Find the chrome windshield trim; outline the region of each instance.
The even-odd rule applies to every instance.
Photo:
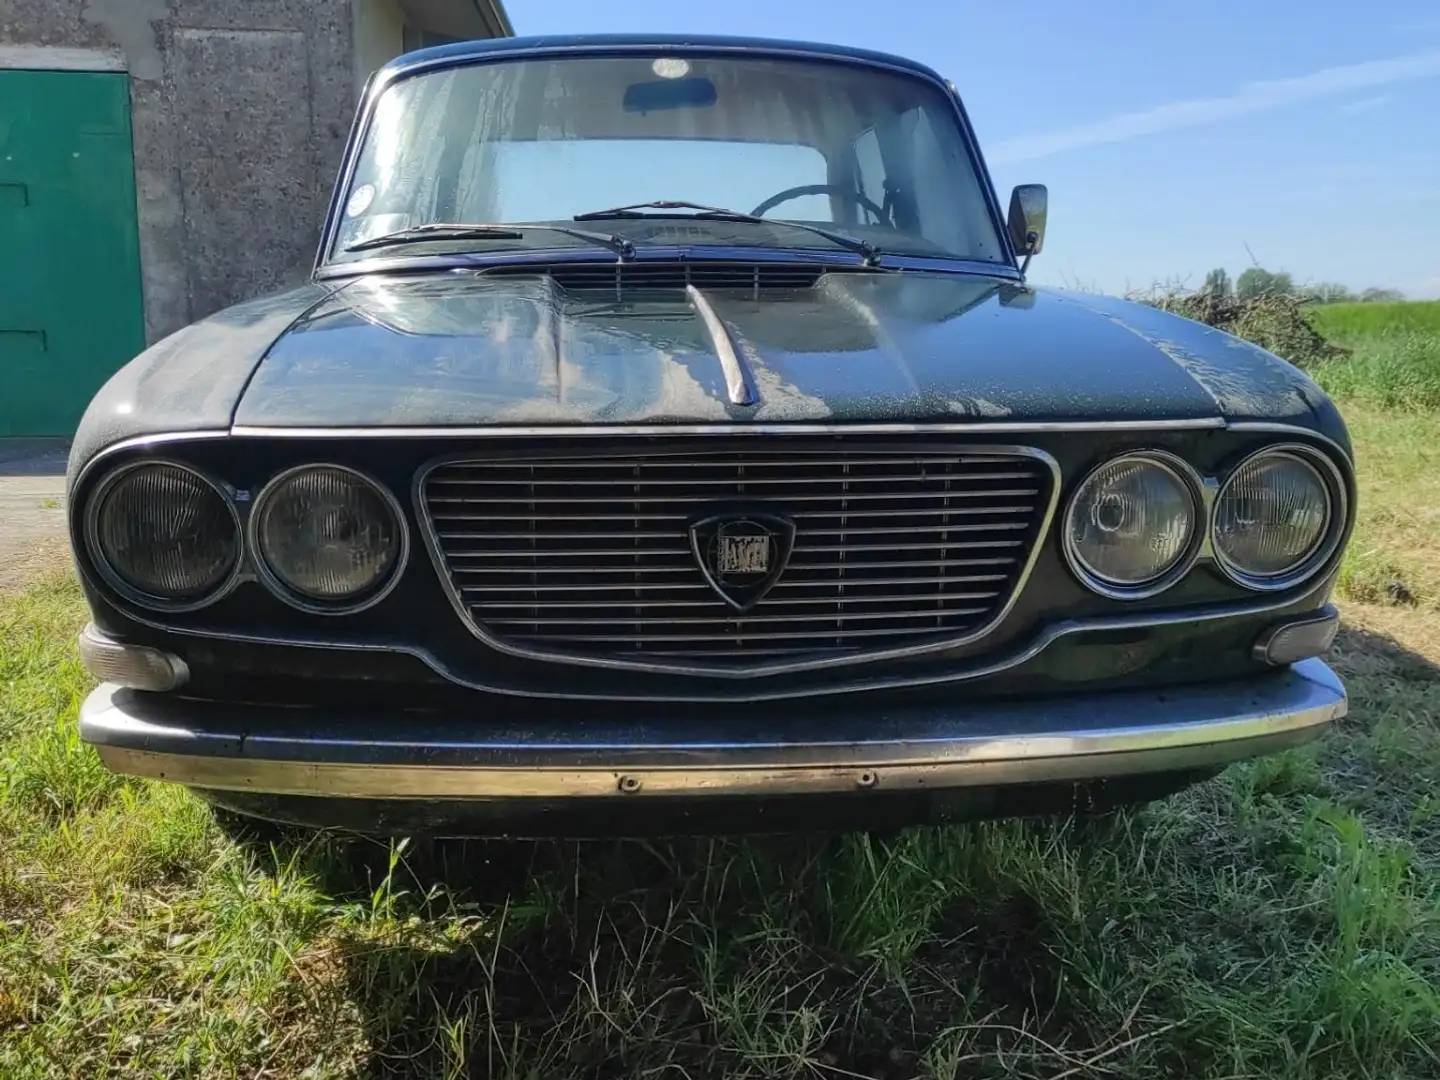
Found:
[[[236,436],[275,438],[414,438],[418,439],[568,437],[602,438],[619,437],[827,435],[901,435],[1034,434],[1072,432],[1139,432],[1225,429],[1227,425],[1222,416],[1148,421],[1005,421],[885,423],[752,423],[746,422],[691,424],[502,425],[439,427],[279,427],[260,425],[235,425],[229,433]]]
[[[986,624],[964,634],[933,637],[911,644],[851,652],[840,652],[804,659],[725,665],[713,663],[633,659],[522,645],[491,632],[471,615],[455,585],[423,495],[429,474],[444,464],[474,459],[474,451],[451,454],[429,462],[417,471],[412,492],[412,507],[440,583],[461,622],[469,632],[495,651],[520,658],[596,669],[741,680],[845,667],[850,668],[893,660],[925,656],[976,642],[997,630],[1018,601],[1048,539],[1059,503],[1064,479],[1057,461],[1045,451],[1028,446],[965,444],[956,447],[957,454],[993,455],[1036,460],[1050,471],[1051,490],[1032,545],[1009,597]],[[943,452],[946,447],[932,447],[929,452]]]
[[[496,53],[445,55],[413,61],[403,66],[385,67],[372,75],[359,102],[342,155],[341,166],[328,203],[312,268],[312,278],[319,279],[325,269],[336,264],[335,251],[344,200],[348,198],[360,154],[374,117],[379,97],[398,82],[449,68],[486,64],[519,62],[550,56],[628,56],[660,53],[731,56],[740,59],[786,59],[881,71],[921,81],[935,88],[951,106],[969,164],[981,188],[989,218],[1001,246],[1011,257],[1011,262],[994,264],[1009,271],[1015,280],[1023,280],[1008,239],[1004,213],[968,115],[957,92],[935,70],[900,59],[877,54],[861,57],[808,48],[802,43],[759,43],[721,42],[711,40],[691,44],[605,41],[584,45],[537,42],[532,46]]]
[[[1347,713],[1347,693],[1334,672],[1314,658],[1261,678],[1186,691],[1115,691],[1091,697],[959,704],[948,710],[842,714],[816,732],[816,718],[770,719],[746,735],[677,717],[667,722],[574,724],[561,730],[489,737],[470,726],[463,735],[451,727],[367,729],[348,736],[296,733],[297,719],[268,724],[264,709],[212,707],[202,730],[187,715],[187,704],[135,694],[102,683],[81,708],[81,734],[112,770],[200,787],[284,794],[387,798],[633,798],[689,796],[721,797],[883,792],[1085,779],[1161,769],[1222,764],[1314,738]]]
[[[812,266],[824,270],[878,275],[897,270],[991,277],[1006,283],[1020,283],[1024,280],[1011,265],[964,258],[886,252],[883,268],[867,268],[857,257],[836,249],[816,247],[757,247],[717,244],[688,246],[641,245],[626,266],[673,262],[751,262]],[[376,273],[484,272],[494,268],[539,264],[612,265],[617,261],[592,248],[545,247],[486,251],[454,251],[427,254],[383,255],[324,263],[312,276],[315,281],[346,279]]]
[[[753,377],[743,358],[737,351],[728,331],[704,294],[692,284],[686,284],[685,291],[688,301],[705,326],[726,381],[728,401],[734,406],[751,406],[760,404]]]

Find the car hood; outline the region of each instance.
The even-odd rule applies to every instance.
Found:
[[[830,272],[811,287],[760,291],[724,288],[684,289],[567,290],[546,275],[504,273],[359,278],[312,305],[277,338],[249,379],[232,417],[236,427],[300,428],[740,422],[983,421],[1135,421],[1254,418],[1283,420],[1309,416],[1323,394],[1290,364],[1239,339],[1143,305],[958,274]],[[756,402],[737,406],[727,395],[727,351],[747,367]],[[718,317],[719,327],[706,323],[706,307]]]

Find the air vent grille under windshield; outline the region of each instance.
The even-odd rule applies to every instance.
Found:
[[[688,284],[700,289],[763,291],[809,289],[827,272],[862,273],[849,267],[831,267],[807,264],[700,261],[624,262],[542,264],[521,264],[497,267],[484,271],[483,276],[549,276],[565,291],[606,291],[619,295],[628,290],[684,289]]]

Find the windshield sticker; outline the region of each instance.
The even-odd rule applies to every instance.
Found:
[[[353,191],[346,205],[346,217],[354,217],[363,213],[371,205],[375,192],[374,184],[364,184]]]

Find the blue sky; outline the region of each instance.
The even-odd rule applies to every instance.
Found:
[[[634,31],[741,34],[832,41],[898,53],[922,61],[957,83],[977,130],[1002,201],[1016,182],[1046,182],[1052,208],[1046,248],[1031,267],[1034,280],[1118,293],[1169,281],[1197,285],[1214,265],[1236,274],[1252,262],[1291,272],[1297,280],[1400,288],[1413,297],[1440,297],[1440,1],[1400,0],[1364,5],[1336,0],[1217,0],[1183,4],[1136,0],[1035,0],[1023,5],[955,0],[733,0],[709,4],[654,0],[505,0],[518,34]]]

